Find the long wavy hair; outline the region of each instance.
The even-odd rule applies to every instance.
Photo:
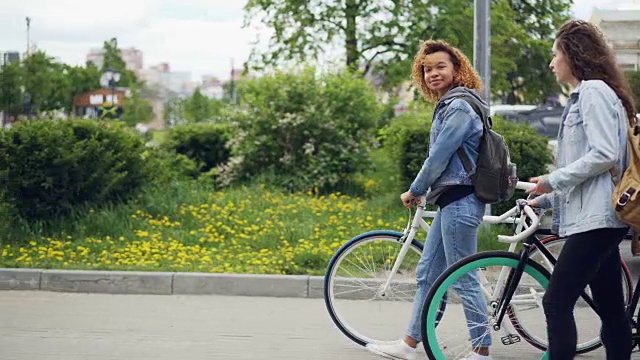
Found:
[[[470,89],[479,90],[483,87],[480,77],[473,67],[468,58],[458,49],[441,40],[426,40],[421,45],[414,59],[411,78],[415,86],[421,90],[422,94],[428,101],[437,102],[440,96],[437,92],[428,88],[424,76],[424,60],[426,56],[441,51],[445,52],[449,55],[454,66],[455,72],[453,81],[455,86],[463,86]]]
[[[626,78],[617,63],[613,50],[607,43],[604,36],[596,26],[583,20],[570,20],[561,26],[556,35],[556,46],[566,55],[572,75],[579,80],[602,80],[613,89],[622,102],[631,123],[636,123],[636,111],[630,86]]]

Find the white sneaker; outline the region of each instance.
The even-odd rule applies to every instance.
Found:
[[[491,360],[491,357],[489,356],[480,355],[480,354],[473,352],[471,352],[463,358],[459,359],[462,360]]]
[[[389,359],[400,360],[416,360],[416,349],[409,346],[402,340],[392,342],[384,343],[370,343],[365,346],[371,352]]]

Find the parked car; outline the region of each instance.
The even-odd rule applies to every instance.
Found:
[[[530,124],[529,125],[541,135],[551,139],[556,139],[558,134],[562,116],[564,110],[564,106],[543,106],[521,105],[495,105],[491,107],[491,116],[498,115],[506,119],[504,120]],[[640,124],[640,114],[637,114],[638,120]]]
[[[560,106],[543,106],[527,112],[522,113],[529,125],[537,131],[541,135],[550,138],[556,138],[558,134],[564,107]]]
[[[497,115],[505,117],[520,113],[520,112],[532,110],[536,108],[536,105],[513,105],[499,104],[497,105],[492,105],[490,108],[490,116],[495,116]]]
[[[556,138],[564,107],[558,106],[513,105],[497,105],[491,110],[494,115],[501,116],[504,120],[522,123],[526,123],[536,130],[541,135],[550,138]]]

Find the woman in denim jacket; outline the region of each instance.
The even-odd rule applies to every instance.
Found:
[[[482,86],[480,79],[467,58],[457,49],[444,42],[430,40],[423,43],[414,59],[412,76],[415,84],[422,92],[426,99],[436,103],[430,134],[430,144],[428,156],[408,191],[401,195],[402,204],[409,207],[426,194],[428,202],[439,206],[427,237],[421,259],[417,266],[417,290],[414,298],[412,315],[404,338],[396,342],[384,344],[370,344],[366,347],[374,353],[393,359],[415,359],[416,347],[421,340],[421,309],[427,293],[437,278],[449,266],[461,258],[474,254],[477,247],[477,230],[484,214],[485,205],[475,196],[471,180],[456,152],[459,148],[464,151],[475,169],[483,127],[481,118],[461,96],[474,99],[481,111],[488,112],[487,104],[474,92]],[[470,276],[456,283],[461,285],[455,287],[463,302],[468,323],[476,325],[469,328],[472,339],[472,350],[465,359],[489,359],[490,336],[483,336],[489,331],[481,324],[487,324],[486,303],[476,280]],[[484,311],[473,311],[474,307]]]
[[[621,266],[619,245],[628,230],[627,226],[616,218],[611,202],[614,185],[610,168],[617,174],[622,174],[627,165],[627,123],[635,120],[635,110],[629,86],[615,61],[615,56],[602,35],[593,24],[573,19],[559,29],[552,49],[553,57],[550,66],[558,82],[571,85],[573,89],[564,112],[558,138],[557,171],[530,180],[538,184],[531,192],[544,195],[529,202],[534,206],[554,208],[554,226],[560,235],[568,238],[559,257],[543,300],[549,339],[549,355],[551,360],[574,359],[577,337],[573,309],[579,297],[588,284],[599,311],[603,329],[603,341],[608,359],[629,359],[631,352],[631,328],[626,316],[621,279]]]

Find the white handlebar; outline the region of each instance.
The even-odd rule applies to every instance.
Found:
[[[525,240],[537,230],[540,219],[531,207],[527,205],[523,209],[525,213],[533,222],[528,226],[524,223],[525,230],[512,236],[500,235],[498,237],[498,241],[508,243],[513,243]],[[491,224],[520,222],[525,221],[526,216],[518,216],[519,208],[520,207],[516,206],[498,216],[486,215],[483,218],[483,222]],[[426,211],[422,207],[425,203],[425,197],[421,197],[418,210],[416,211],[417,218],[428,217],[432,218],[435,217],[436,211]],[[528,190],[536,186],[536,183],[518,181],[516,185],[516,189],[523,190]],[[414,219],[413,227],[417,228],[421,225]]]
[[[535,183],[518,181],[516,187],[516,189],[523,190],[527,190],[532,189],[536,185]]]
[[[534,211],[529,205],[524,206],[524,211],[527,215],[532,220],[532,224],[523,231],[519,233],[512,236],[502,235],[498,235],[498,241],[508,243],[512,243],[521,241],[527,238],[533,234],[537,229],[539,225],[539,218]],[[513,210],[518,209],[515,206]],[[523,221],[523,219],[520,220]]]

